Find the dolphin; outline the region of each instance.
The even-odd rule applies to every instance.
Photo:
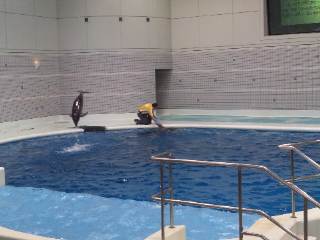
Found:
[[[72,110],[71,117],[76,127],[78,126],[78,121],[79,123],[80,118],[85,116],[89,113],[88,112],[84,113],[82,113],[84,100],[84,97],[83,97],[85,93],[91,93],[89,92],[83,91],[79,91],[80,94],[77,97],[74,101],[72,108]]]

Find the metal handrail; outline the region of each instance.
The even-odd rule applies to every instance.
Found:
[[[319,144],[320,142],[320,140],[315,140],[317,141],[311,141],[299,143],[293,144],[295,143],[289,144],[287,144],[279,145],[279,148],[283,150],[286,150],[295,152],[308,162],[318,170],[320,170],[320,165],[315,161],[304,153],[299,149],[298,148],[299,146],[313,144]]]
[[[154,195],[153,199],[161,202],[161,232],[162,240],[165,240],[165,230],[164,211],[165,203],[170,203],[170,227],[174,227],[173,218],[173,204],[189,205],[207,208],[223,209],[230,211],[235,211],[239,212],[239,239],[242,240],[244,235],[248,235],[260,237],[265,240],[266,238],[259,234],[250,233],[243,231],[243,218],[242,216],[243,212],[255,213],[266,218],[295,239],[302,240],[302,239],[291,231],[282,226],[277,220],[260,210],[243,208],[242,205],[242,169],[252,169],[261,171],[272,177],[274,179],[279,183],[288,187],[292,192],[301,196],[304,200],[304,240],[307,240],[308,232],[308,202],[313,203],[316,207],[320,208],[320,203],[294,184],[283,179],[267,167],[260,165],[236,163],[224,162],[217,162],[197,160],[181,159],[176,159],[170,154],[166,153],[155,156],[151,156],[151,160],[156,161],[160,163],[160,194]],[[234,168],[238,170],[238,207],[234,207],[219,205],[189,201],[177,200],[173,198],[173,189],[172,164],[187,164],[205,166]],[[164,164],[169,164],[169,189],[164,189]],[[165,195],[170,192],[170,199],[166,199]]]
[[[308,156],[299,149],[299,147],[309,145],[315,144],[319,144],[320,140],[316,140],[312,141],[306,141],[302,142],[294,143],[283,144],[278,146],[281,150],[285,150],[288,151],[290,166],[291,172],[290,170],[291,179],[286,182],[291,182],[293,185],[296,181],[300,181],[314,179],[319,177],[319,174],[316,174],[308,176],[304,176],[296,177],[295,174],[295,161],[293,155],[295,153],[296,153],[305,160],[311,165],[315,168],[320,171],[320,164],[319,164],[314,160],[310,157]],[[293,191],[291,192],[292,218],[296,218],[296,205],[295,194]]]
[[[166,203],[182,205],[188,206],[203,207],[201,208],[217,209],[224,210],[232,212],[239,212],[239,208],[237,207],[228,206],[205,203],[204,203],[193,201],[180,200],[164,198],[164,200]],[[288,230],[284,227],[277,221],[269,215],[263,211],[262,210],[246,208],[242,208],[242,212],[250,214],[256,214],[262,217],[264,217],[277,226],[294,238],[296,239],[300,239],[302,238],[297,238],[293,232],[289,230]],[[161,202],[161,194],[157,194],[152,196],[152,199]]]

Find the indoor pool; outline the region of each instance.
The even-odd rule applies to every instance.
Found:
[[[78,239],[68,227],[76,224],[77,217],[83,218],[83,214],[88,214],[88,222],[101,230],[102,234],[113,227],[110,219],[96,224],[92,220],[109,214],[110,204],[105,207],[106,202],[115,199],[114,208],[120,211],[113,215],[121,218],[113,222],[119,227],[118,221],[139,232],[143,232],[140,223],[154,221],[152,227],[143,233],[151,233],[159,229],[159,206],[151,202],[150,195],[159,192],[159,165],[149,160],[151,155],[167,151],[172,153],[178,158],[183,158],[261,164],[266,166],[285,178],[289,175],[289,163],[287,153],[279,150],[277,145],[290,142],[318,139],[318,133],[284,132],[243,130],[205,129],[140,129],[138,130],[126,130],[97,133],[85,133],[39,138],[0,145],[0,165],[6,168],[8,186],[0,190],[0,206],[7,211],[0,218],[0,225],[43,234],[47,232],[39,232],[35,226],[29,228],[22,223],[18,226],[17,216],[9,216],[14,210],[30,211],[26,203],[31,201],[34,209],[50,210],[57,213],[56,218],[66,220],[63,229],[67,229],[64,236],[56,235],[62,229],[48,231],[51,236]],[[231,169],[174,165],[175,198],[236,206],[237,202],[236,171]],[[259,208],[272,215],[290,212],[290,192],[262,173],[246,170],[244,174],[244,207]],[[181,207],[177,209],[181,216],[178,223],[183,224],[200,219],[207,219],[207,230],[214,229],[215,239],[223,239],[237,235],[237,215],[203,209]],[[320,181],[310,181],[298,184],[315,198],[320,197]],[[188,231],[189,239],[198,240],[204,239],[203,230],[192,222]],[[297,158],[297,175],[313,173],[309,165]],[[128,233],[116,227],[118,233],[110,232],[110,236],[101,239],[112,239],[123,240],[127,239]],[[207,217],[211,214],[222,214],[227,217],[220,224]],[[50,221],[52,228],[62,226],[60,222],[53,224],[54,220],[36,219],[41,227]],[[315,146],[303,150],[314,157],[319,156],[319,146]],[[59,210],[64,209],[64,205],[68,200],[74,211],[69,209],[59,215]],[[134,216],[138,218],[138,210],[142,210],[141,222],[134,226]],[[24,201],[17,197],[13,207],[11,200],[16,194],[26,196]],[[82,239],[95,239],[99,232],[94,230],[91,236],[86,235]],[[247,224],[252,224],[257,216],[247,216]],[[131,221],[125,221],[126,208],[131,214]],[[26,213],[26,220],[21,216],[22,221],[35,221]],[[148,235],[137,235],[133,239],[142,239]],[[206,235],[208,240],[213,235]],[[223,219],[217,216],[216,221]],[[100,223],[105,227],[98,227]],[[42,200],[42,204],[36,204]],[[54,207],[50,208],[52,202]]]

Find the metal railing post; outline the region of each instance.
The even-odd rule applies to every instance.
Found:
[[[306,198],[304,198],[304,240],[308,240],[308,202]]]
[[[160,185],[161,203],[161,239],[164,240],[165,240],[165,204],[164,187],[164,167],[162,162],[160,162]]]
[[[295,167],[293,155],[293,150],[290,150],[289,153],[289,157],[291,168],[291,180],[292,184],[295,184]],[[292,189],[291,192],[291,199],[292,213],[291,217],[294,218],[296,218],[296,206],[295,193]]]
[[[307,240],[308,236],[308,204],[311,203],[320,209],[320,202],[319,202],[294,184],[289,181],[283,179],[278,175],[267,167],[262,165],[258,165],[241,163],[206,161],[202,160],[178,159],[168,157],[168,155],[160,155],[158,156],[153,156],[151,159],[160,163],[160,186],[161,190],[160,194],[154,195],[152,198],[157,201],[161,201],[161,239],[165,240],[165,204],[168,203],[178,204],[190,206],[203,207],[214,209],[223,209],[229,211],[238,211],[239,215],[239,240],[243,240],[244,235],[249,235],[263,237],[263,235],[261,235],[244,231],[243,222],[243,213],[255,213],[268,219],[269,221],[277,226],[293,238],[297,240]],[[169,167],[171,178],[173,178],[172,173],[172,168],[170,171],[170,165],[177,164],[188,164],[202,166],[219,167],[223,167],[237,169],[238,175],[238,206],[234,207],[212,204],[191,201],[179,200],[173,199],[173,192],[170,198],[171,199],[166,199],[166,195],[171,192],[170,189],[164,189],[164,171],[167,163]],[[299,236],[289,229],[285,228],[281,223],[261,210],[255,209],[243,208],[243,169],[250,169],[264,172],[267,175],[281,184],[289,188],[296,194],[304,198],[304,238]],[[292,168],[294,171],[294,164],[292,164]],[[293,179],[296,183],[296,178]],[[293,159],[291,163],[294,163]],[[172,192],[173,190],[173,184],[172,187]]]
[[[243,203],[242,194],[242,171],[241,167],[238,167],[238,204],[239,212],[238,210],[239,216],[239,240],[243,240],[243,211],[242,207]]]
[[[174,195],[173,184],[173,172],[172,165],[173,164],[169,163],[169,183],[170,195],[170,199],[173,200],[174,198],[173,193]],[[170,202],[170,228],[174,228],[175,227],[174,224],[174,203],[172,202]]]

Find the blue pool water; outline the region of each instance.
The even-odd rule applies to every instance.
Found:
[[[23,188],[5,187],[0,190],[0,205],[1,209],[0,224],[15,229],[36,234],[71,240],[142,240],[153,233],[159,230],[160,223],[159,216],[160,208],[158,204],[152,202],[144,201],[127,200],[112,198],[103,198],[98,196],[86,194],[57,192],[43,189]],[[198,240],[209,239],[213,240],[230,238],[236,236],[237,232],[237,214],[211,210],[177,206],[175,210],[176,223],[186,225],[188,230],[188,239],[193,239]],[[245,215],[246,226],[250,226],[258,217]]]
[[[231,123],[243,123],[266,124],[295,124],[312,125],[316,125],[320,124],[320,118],[310,117],[268,117],[246,116],[239,116],[219,115],[165,115],[160,117],[162,120],[171,121],[175,121],[208,122]]]
[[[202,129],[180,129],[172,130],[150,129],[141,129],[99,133],[85,133],[41,138],[0,145],[0,166],[6,167],[7,182],[10,186],[21,187],[21,196],[25,190],[27,195],[38,193],[40,199],[50,197],[43,209],[50,203],[52,198],[61,199],[54,206],[63,209],[63,199],[77,196],[78,210],[72,208],[76,206],[70,205],[72,210],[67,210],[80,216],[85,213],[89,206],[96,210],[110,198],[134,204],[130,208],[144,209],[145,204],[155,207],[154,203],[150,203],[150,196],[159,191],[159,173],[158,164],[148,160],[151,155],[167,151],[174,153],[176,157],[220,161],[250,163],[266,165],[281,176],[287,179],[289,172],[289,164],[287,154],[278,150],[277,145],[285,143],[319,138],[317,133],[280,132],[244,130]],[[231,169],[186,166],[174,165],[175,193],[177,198],[200,201],[211,203],[236,205],[236,172]],[[244,184],[244,207],[263,209],[272,215],[290,212],[290,192],[262,173],[246,170]],[[213,239],[223,239],[226,234],[236,234],[237,228],[236,215],[231,214],[229,231],[219,231],[225,227],[223,223],[209,223],[205,225],[208,231],[213,227],[216,231]],[[316,198],[320,196],[319,181],[308,181],[300,184],[306,191]],[[297,158],[297,175],[314,173],[306,163]],[[0,206],[8,204],[1,196],[15,192],[19,194],[20,188],[9,187],[0,190]],[[191,240],[204,239],[197,227],[190,227],[188,233]],[[16,226],[15,218],[0,217],[0,225],[9,226]],[[75,224],[77,218],[71,214],[65,214],[64,221],[67,226]],[[313,157],[319,156],[319,146],[303,149]],[[100,239],[110,239],[125,240],[127,235],[122,235]],[[31,191],[28,187],[50,189],[43,192]],[[98,221],[99,214],[94,214],[90,210],[87,215]],[[68,235],[70,230],[65,230],[65,239],[80,239]],[[154,215],[151,221],[159,221],[159,209]],[[78,202],[81,198],[90,199],[87,204]],[[194,218],[195,214],[185,215],[181,212],[185,218]],[[38,220],[40,225],[46,224],[47,219]],[[208,210],[201,210],[200,216],[206,215]],[[248,221],[252,223],[256,217],[249,216]],[[154,229],[150,233],[158,229],[159,225],[154,222]],[[108,211],[101,211],[101,215],[108,215]],[[99,231],[87,231],[99,235]],[[140,235],[135,235],[138,239],[142,239]],[[197,211],[192,208],[187,208],[191,211]],[[125,211],[118,216],[124,215]]]

